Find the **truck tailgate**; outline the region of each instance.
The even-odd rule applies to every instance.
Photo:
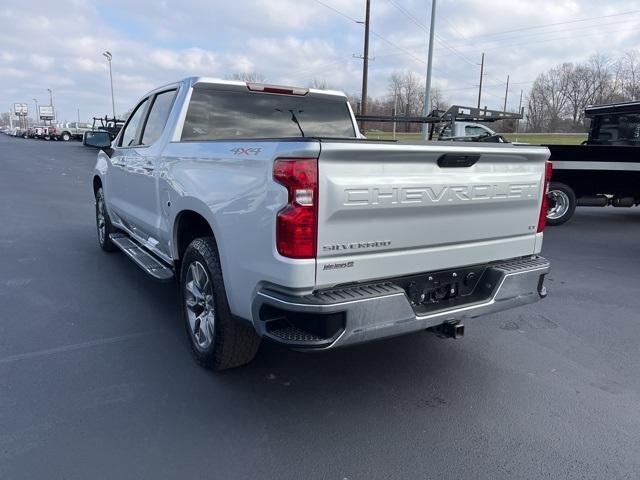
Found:
[[[371,280],[476,264],[534,254],[541,247],[536,233],[544,187],[545,164],[550,152],[544,147],[467,143],[384,143],[360,141],[349,142],[322,140],[319,162],[318,252],[316,282],[319,287],[366,280]]]

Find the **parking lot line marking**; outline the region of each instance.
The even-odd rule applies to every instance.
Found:
[[[152,332],[141,332],[132,334],[95,340],[59,347],[9,356],[8,357],[0,358],[0,364],[3,364],[45,356],[98,346],[132,340],[141,337],[150,335]]]

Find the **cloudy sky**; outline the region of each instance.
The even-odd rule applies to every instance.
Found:
[[[353,93],[360,92],[362,62],[353,56],[362,54],[363,31],[364,0],[25,0],[1,2],[0,10],[0,111],[7,111],[14,102],[27,102],[33,112],[35,97],[40,104],[48,104],[50,87],[60,120],[75,120],[79,108],[82,121],[111,111],[107,62],[101,54],[106,50],[112,52],[117,114],[124,112],[147,90],[189,75],[204,75],[225,78],[235,72],[260,72],[268,82],[308,86],[314,78],[325,81],[330,87]],[[434,72],[434,83],[451,103],[475,104],[481,52],[486,52],[484,104],[496,108],[502,106],[506,75],[511,75],[510,104],[517,107],[521,88],[526,92],[537,73],[564,61],[581,61],[596,53],[614,55],[640,46],[640,0],[438,0]],[[426,70],[427,30],[430,0],[372,0],[371,34],[370,95],[385,95],[390,73],[409,69],[420,74]]]

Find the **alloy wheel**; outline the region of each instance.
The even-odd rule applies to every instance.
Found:
[[[558,190],[553,190],[548,193],[549,202],[550,206],[547,212],[547,218],[554,220],[562,218],[568,211],[570,206],[570,200],[568,196],[565,192]]]
[[[216,317],[215,306],[213,295],[213,286],[206,269],[199,261],[193,261],[187,269],[184,286],[184,294],[186,313],[188,320],[191,333],[196,345],[201,349],[207,349],[213,343],[215,334],[215,321]]]

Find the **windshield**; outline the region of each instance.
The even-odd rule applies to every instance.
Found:
[[[182,141],[195,141],[231,139],[314,137],[357,138],[345,98],[326,96],[321,97],[277,95],[251,92],[230,91],[201,87],[194,88],[182,133]]]

